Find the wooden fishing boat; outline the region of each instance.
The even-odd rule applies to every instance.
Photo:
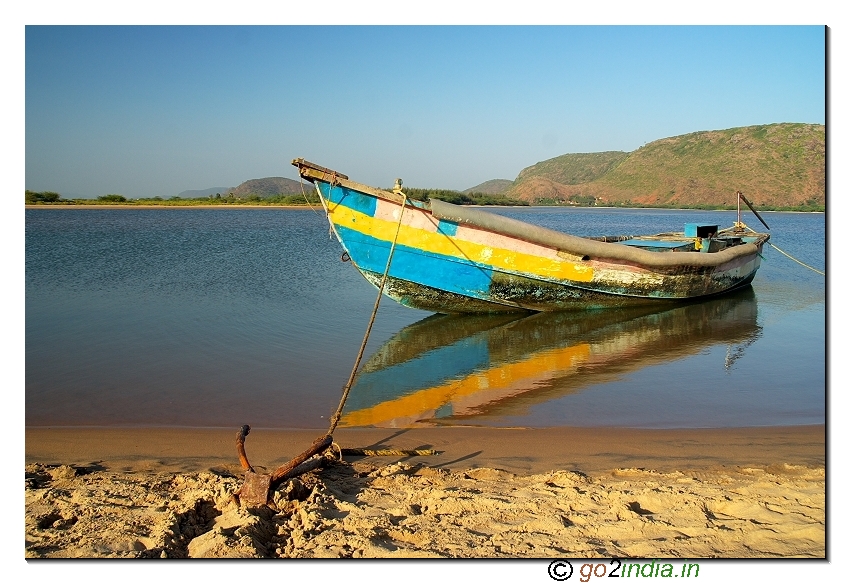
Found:
[[[666,301],[679,301],[712,296],[749,285],[760,265],[762,247],[770,235],[756,232],[740,222],[740,199],[756,212],[739,192],[738,222],[723,231],[718,225],[688,223],[683,232],[653,235],[586,238],[555,231],[474,208],[458,206],[435,199],[425,202],[407,198],[399,179],[391,192],[351,181],[348,176],[299,158],[292,161],[303,179],[314,184],[333,231],[344,249],[343,258],[351,261],[363,276],[387,295],[405,306],[443,313],[466,313],[587,309]]]

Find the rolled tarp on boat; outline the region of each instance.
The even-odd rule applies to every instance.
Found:
[[[430,199],[430,209],[433,216],[438,219],[471,226],[517,238],[525,241],[550,247],[584,258],[623,261],[647,267],[667,267],[682,266],[715,267],[739,257],[749,256],[758,252],[758,247],[752,243],[746,243],[724,249],[714,253],[658,253],[630,246],[593,240],[571,235],[473,208],[459,206],[436,199]]]

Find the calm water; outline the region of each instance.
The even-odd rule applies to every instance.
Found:
[[[350,264],[340,262],[341,247],[329,237],[326,219],[308,210],[258,209],[59,210],[26,210],[26,425],[285,427],[326,429],[359,347],[376,293]],[[442,317],[383,301],[367,349],[362,372],[347,405],[343,425],[417,426],[422,424],[514,426],[609,425],[640,427],[710,427],[823,423],[825,419],[825,279],[768,248],[751,290],[710,301],[664,309],[622,310],[588,314],[543,314],[527,317]],[[680,230],[685,222],[707,221],[730,226],[734,212],[532,208],[495,211],[526,221],[582,235],[645,233]],[[806,263],[825,270],[824,215],[764,213],[776,245]],[[755,216],[744,220],[756,228]]]

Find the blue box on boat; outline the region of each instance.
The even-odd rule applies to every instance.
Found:
[[[644,249],[650,251],[661,252],[670,251],[674,252],[685,251],[693,251],[695,242],[678,240],[674,241],[665,241],[638,239],[633,239],[620,242],[620,244]]]
[[[689,237],[698,237],[703,238],[715,235],[719,229],[719,225],[703,223],[686,223],[684,227],[684,236]]]

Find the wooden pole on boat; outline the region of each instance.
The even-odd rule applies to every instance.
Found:
[[[739,200],[743,200],[758,219],[769,231],[771,229],[764,220],[755,209],[748,199],[744,196],[742,192],[738,191]]]
[[[737,220],[736,225],[735,223],[736,228],[742,228],[743,224],[741,221],[741,204],[740,206],[742,193],[741,191],[737,191]]]

